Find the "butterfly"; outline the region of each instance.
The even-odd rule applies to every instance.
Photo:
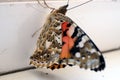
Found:
[[[81,68],[88,69],[96,71],[99,71],[104,70],[105,66],[105,61],[103,56],[99,49],[97,47],[87,34],[71,19],[69,17],[65,16],[65,14],[67,11],[67,9],[68,5],[64,5],[58,9],[51,12],[48,17],[44,25],[43,24],[43,28],[37,41],[37,45],[35,50],[33,54],[30,58],[30,64],[31,64],[38,68],[39,67],[44,68],[42,67],[48,68],[52,70],[57,69],[64,68],[67,66],[73,66],[77,65]]]

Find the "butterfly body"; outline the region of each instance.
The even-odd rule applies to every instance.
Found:
[[[79,68],[85,68],[85,69],[89,68],[92,70],[98,71],[99,70],[103,70],[105,67],[105,62],[103,57],[101,53],[94,43],[93,42],[85,32],[79,27],[78,27],[76,23],[69,18],[70,17],[65,16],[67,9],[66,9],[68,5],[66,5],[64,6],[59,8],[59,9],[52,12],[50,14],[46,22],[43,26],[43,28],[37,41],[37,45],[36,50],[35,50],[33,55],[30,57],[31,61],[30,64],[32,64],[37,67],[44,67],[52,69],[52,70],[66,67],[67,65],[71,66],[78,65],[81,67]]]

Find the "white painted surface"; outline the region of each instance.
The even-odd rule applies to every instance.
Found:
[[[120,64],[119,66],[120,58],[119,60],[120,56],[120,51],[114,51],[116,52],[107,53],[109,54],[104,54],[104,55],[106,59],[106,63],[107,65],[105,70],[101,72],[96,72],[98,73],[89,70],[79,69],[79,67],[78,66],[72,67],[65,67],[67,68],[52,71],[52,70],[43,69],[26,71],[22,72],[9,75],[3,76],[0,77],[0,80],[120,80],[120,75],[119,77],[120,69]],[[45,74],[48,73],[48,75]]]
[[[38,4],[33,2],[32,3],[28,2],[30,3],[25,2],[27,3],[1,3],[0,6],[0,72],[2,72],[20,68],[24,67],[29,66],[29,58],[32,53],[33,53],[35,46],[37,38],[39,35],[39,33],[38,33],[33,37],[31,37],[34,32],[40,28],[43,24],[46,18],[46,15],[49,14],[50,11],[47,9],[43,8],[39,5]],[[120,22],[119,23],[120,15],[120,3],[118,2],[105,1],[101,0],[102,1],[94,1],[85,5],[72,10],[68,11],[67,15],[72,19],[88,34],[101,50],[105,50],[113,48],[120,46]],[[52,1],[48,4],[54,7],[58,7],[61,5],[63,5],[62,0],[60,4],[60,2],[52,2]],[[80,4],[79,2],[76,3],[71,1],[70,6],[71,7],[75,5]]]

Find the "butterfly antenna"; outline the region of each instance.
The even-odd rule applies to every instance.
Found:
[[[88,3],[94,0],[90,0],[88,1],[87,1],[83,3],[73,7],[66,10],[70,10],[78,7]],[[68,1],[69,3],[69,0]]]
[[[41,4],[39,0],[37,0],[38,4],[44,8],[47,8]]]
[[[54,10],[55,8],[51,7],[46,2],[45,0],[43,0],[45,6],[42,5],[39,0],[37,0],[41,7],[42,6],[43,8],[48,8]],[[47,6],[45,7],[45,6]]]
[[[56,8],[51,7],[47,4],[45,0],[43,0],[45,5],[47,6],[45,7],[49,7],[47,8],[54,10]]]

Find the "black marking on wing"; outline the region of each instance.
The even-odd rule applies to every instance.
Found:
[[[70,51],[71,54],[74,55],[75,55],[76,52],[80,52],[80,48],[76,46],[80,43],[78,42],[81,42],[82,37],[86,34],[82,34],[82,35],[78,37],[73,47]]]
[[[92,40],[89,40],[89,42],[93,44],[93,48],[94,48],[98,51],[100,51],[97,47]]]
[[[90,70],[99,71],[100,71],[104,69],[105,67],[105,61],[103,57],[103,56],[100,51],[94,43],[90,38],[89,42],[93,44],[93,48],[94,48],[99,52],[100,52],[100,56],[99,57],[100,63],[98,68],[92,69]],[[87,34],[86,33],[86,35],[87,35]]]
[[[64,45],[66,43],[62,41],[62,45]]]
[[[68,26],[66,27],[69,27],[73,24],[70,23],[66,25]]]
[[[63,30],[63,37],[66,36],[68,35],[66,34],[68,30],[67,28],[64,32]]]
[[[78,33],[78,29],[79,27],[78,26],[76,27],[75,28],[73,35],[71,36],[72,38],[76,37]]]
[[[90,69],[95,71],[97,72],[98,71],[104,70],[105,66],[105,62],[103,56],[101,56],[103,55],[99,56],[100,63],[98,68]]]
[[[58,62],[60,65],[63,61],[64,60],[59,60]]]

